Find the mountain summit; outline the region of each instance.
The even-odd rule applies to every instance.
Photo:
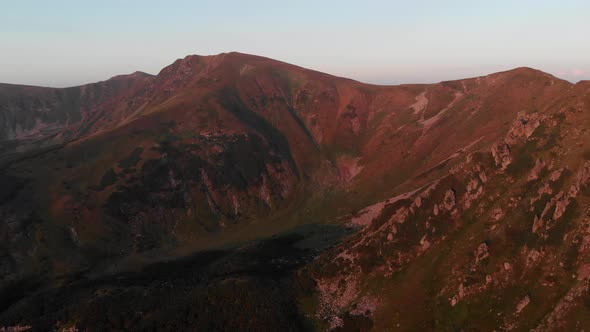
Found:
[[[590,140],[588,135],[590,91],[585,81],[575,85],[527,67],[485,76],[439,83],[390,86],[370,85],[239,52],[208,56],[190,55],[161,70],[156,76],[138,72],[87,85],[62,89],[1,84],[0,94],[0,327],[29,327],[38,330],[70,328],[120,330],[128,329],[269,330],[538,330],[577,329],[588,325],[590,262],[588,206],[590,202]]]

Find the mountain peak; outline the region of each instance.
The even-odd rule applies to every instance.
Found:
[[[153,77],[155,76],[141,71],[135,71],[134,73],[128,74],[117,75],[110,78],[108,79],[111,80],[125,80],[129,79],[146,78]]]
[[[535,68],[523,66],[524,67],[517,67],[513,69],[492,74],[490,75],[502,75],[517,76],[521,76],[533,78],[533,77],[552,78],[557,79],[556,77],[550,74]]]

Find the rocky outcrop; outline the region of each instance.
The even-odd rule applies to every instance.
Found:
[[[516,307],[516,313],[519,314],[528,306],[531,301],[529,296],[527,295],[521,300],[519,302]]]
[[[528,177],[528,181],[532,181],[538,179],[540,175],[541,171],[543,171],[544,170],[546,166],[545,162],[539,159],[537,159],[533,168],[530,173]]]
[[[512,157],[510,153],[510,149],[509,145],[505,143],[501,143],[501,144],[493,146],[491,151],[497,167],[498,167],[502,170],[505,170],[512,161]]]
[[[571,203],[576,199],[581,189],[587,185],[590,180],[590,162],[587,161],[576,174],[574,182],[569,187],[569,191],[561,191],[551,198],[551,199],[545,206],[541,214],[535,217],[533,224],[533,233],[539,233],[542,227],[545,232],[563,217]],[[551,193],[550,189],[541,188],[538,195]],[[557,175],[552,174],[550,178],[560,179]]]
[[[528,139],[539,126],[542,123],[540,122],[546,118],[539,113],[533,113],[527,114],[523,112],[519,112],[516,119],[510,129],[505,139],[506,144],[511,145],[516,143],[520,140],[524,139]]]

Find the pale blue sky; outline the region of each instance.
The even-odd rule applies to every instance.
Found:
[[[188,54],[216,54],[221,52],[236,51],[262,55],[314,69],[371,83],[388,84],[429,82],[475,76],[521,66],[534,67],[572,81],[590,78],[590,0],[547,1],[543,0],[481,1],[470,0],[358,1],[265,1],[195,1],[103,0],[99,1],[65,0],[22,0],[16,1],[0,0],[0,82],[55,86],[67,86],[102,80],[115,75],[139,70],[155,74],[163,67]]]

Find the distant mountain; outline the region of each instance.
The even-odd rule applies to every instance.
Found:
[[[98,111],[102,107],[119,102],[125,95],[134,93],[138,86],[142,86],[151,80],[153,76],[139,72],[133,74],[117,76],[103,82],[62,89],[4,84],[0,84],[1,125],[0,138],[7,140],[41,136],[57,132],[80,122],[94,112]]]
[[[0,84],[0,249],[0,326],[27,326],[41,330],[77,327],[81,329],[318,330],[577,330],[590,325],[588,279],[590,275],[589,221],[590,142],[589,129],[590,84],[584,81],[575,85],[534,69],[522,68],[481,77],[423,85],[375,86],[325,74],[259,56],[231,53],[210,56],[186,56],[153,76],[140,72],[78,87],[59,89]]]

